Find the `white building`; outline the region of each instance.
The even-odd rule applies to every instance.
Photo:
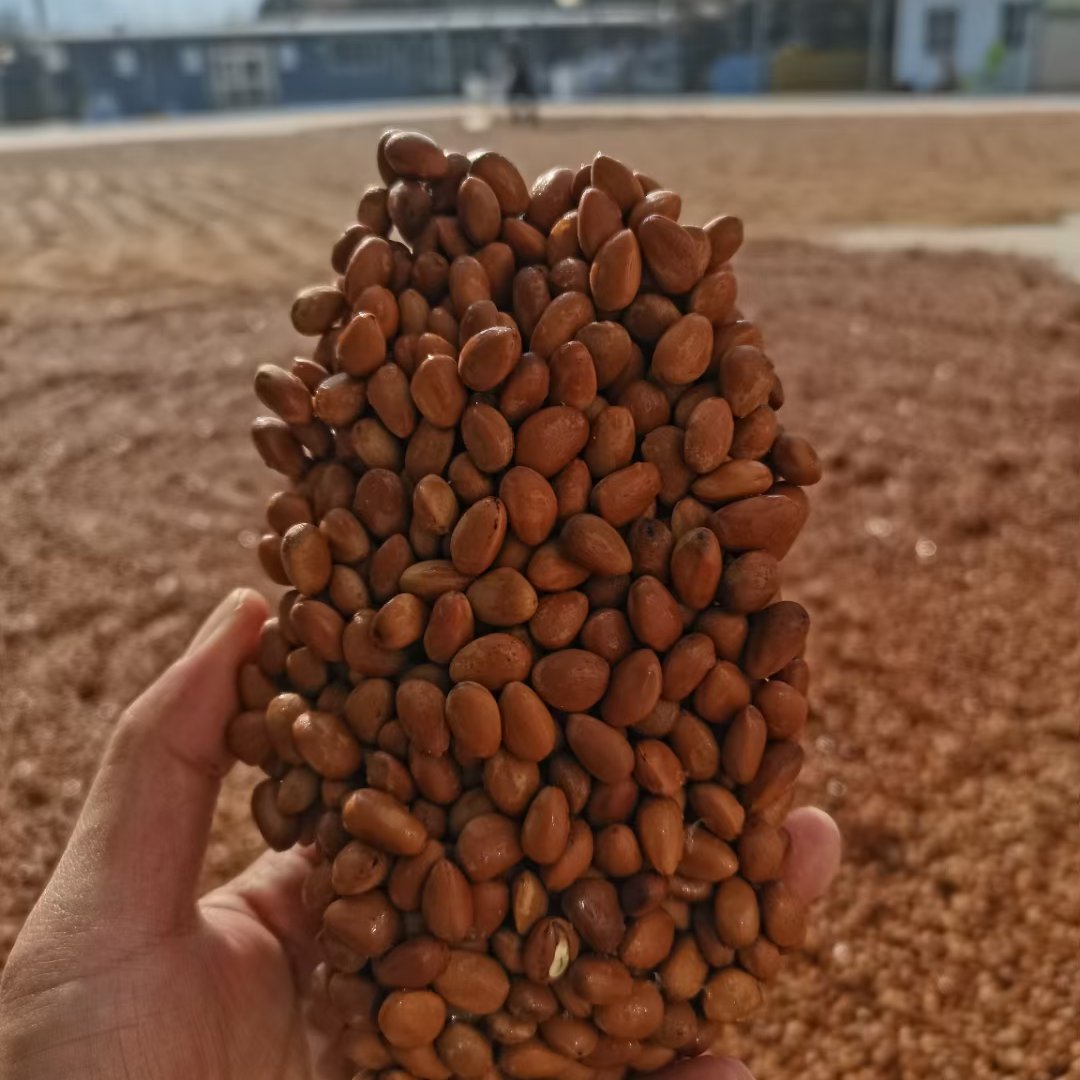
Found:
[[[1036,40],[1036,53],[1032,83],[1032,89],[1054,92],[1080,91],[1080,0],[1044,0]]]
[[[1040,4],[1033,0],[898,0],[896,11],[894,55],[894,77],[896,84],[920,91],[957,88],[1009,91],[1026,90],[1031,83],[1035,40],[1037,35]]]

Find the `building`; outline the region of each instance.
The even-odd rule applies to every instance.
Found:
[[[482,8],[406,6],[399,11],[269,16],[242,26],[141,35],[108,32],[22,41],[16,47],[27,65],[47,68],[50,107],[38,113],[96,119],[281,105],[304,105],[459,95],[478,77],[495,78],[512,42],[527,56],[542,91],[560,96],[649,93],[669,94],[704,88],[708,64],[724,47],[724,20],[700,14],[695,7],[645,0],[566,8],[534,1]],[[712,12],[720,12],[734,0],[710,0]]]
[[[1080,91],[1080,0],[1045,0],[1041,11],[1035,39],[1032,79],[1032,88],[1043,91],[1058,92]]]
[[[1033,0],[898,0],[894,40],[894,78],[899,86],[919,91],[967,89],[1012,92],[1028,89],[1032,80],[1035,41],[1040,5]]]
[[[771,24],[768,28],[770,53],[769,87],[776,91],[805,91],[832,92],[887,89],[890,84],[891,31],[895,0],[767,0]]]
[[[538,92],[560,100],[609,95],[884,89],[891,83],[893,9],[902,0],[514,0],[464,7],[451,0],[264,0],[259,19],[243,25],[143,34],[113,30],[92,34],[12,39],[0,60],[0,121],[64,117],[95,120],[228,109],[314,105],[470,95],[496,96],[507,77],[511,53],[525,57]]]

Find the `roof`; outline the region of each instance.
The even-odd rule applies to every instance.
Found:
[[[202,28],[170,29],[153,32],[102,31],[93,33],[52,35],[50,40],[63,44],[119,41],[217,40],[389,33],[412,30],[451,32],[487,29],[506,30],[592,26],[651,25],[676,20],[677,13],[673,4],[616,4],[564,8],[555,6],[509,8],[452,8],[426,9],[397,13],[387,12],[266,18],[255,22]]]

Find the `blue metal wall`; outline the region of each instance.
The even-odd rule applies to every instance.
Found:
[[[211,72],[213,51],[254,46],[266,51],[274,72],[272,96],[265,104],[312,104],[460,94],[464,76],[471,72],[489,73],[508,36],[494,29],[452,33],[410,32],[213,38],[135,39],[67,43],[68,70],[61,78],[73,114],[93,119],[208,110],[230,104],[215,99]],[[692,30],[667,25],[660,34],[653,26],[583,27],[570,30],[530,27],[515,34],[535,66],[534,75],[540,90],[552,89],[546,75],[555,65],[576,65],[575,94],[667,93],[707,87],[708,66],[724,46],[700,23]]]
[[[357,34],[328,37],[309,37],[278,43],[277,50],[294,48],[299,56],[294,70],[279,62],[282,99],[286,103],[312,103],[431,96],[454,93],[455,87],[448,73],[437,61],[435,37],[426,34],[362,35]]]
[[[205,67],[199,73],[187,74],[181,68],[181,49],[187,45],[199,46],[194,42],[170,41],[148,41],[131,39],[112,42],[87,42],[68,45],[69,79],[79,114],[93,118],[198,111],[212,107],[207,88]],[[129,75],[119,74],[116,68],[117,52],[125,49],[136,58],[136,70]]]
[[[156,41],[125,39],[107,42],[79,42],[68,44],[69,71],[64,81],[70,81],[80,115],[93,118],[201,111],[217,107],[210,87],[211,50],[250,45],[268,49],[277,72],[278,104],[305,104],[429,96],[453,93],[458,90],[440,44],[432,35],[395,35],[309,36],[215,40],[193,38]],[[127,75],[117,69],[117,51],[127,52],[137,57],[137,71]],[[201,58],[198,72],[184,67],[184,53]]]

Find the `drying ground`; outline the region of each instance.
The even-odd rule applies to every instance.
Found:
[[[754,239],[738,260],[745,307],[761,324],[788,391],[784,423],[814,439],[828,464],[809,525],[787,571],[786,591],[812,611],[814,684],[803,797],[832,811],[846,833],[846,862],[834,892],[818,909],[807,954],[791,961],[762,1017],[724,1037],[766,1080],[1079,1077],[1080,846],[1077,842],[1080,563],[1080,288],[1034,265],[977,255],[843,255],[805,242],[809,230],[840,224],[1044,220],[1078,206],[1080,120],[1061,116],[955,120],[562,122],[527,131],[498,126],[481,137],[533,172],[607,149],[684,192],[688,222],[725,210],[742,214]],[[61,850],[118,710],[179,650],[199,619],[230,586],[261,583],[252,549],[271,482],[246,438],[253,368],[301,349],[285,318],[292,290],[326,276],[324,253],[369,179],[375,128],[303,136],[8,155],[0,164],[0,660],[4,669],[0,734],[0,957],[5,953]],[[245,814],[251,774],[239,769],[229,780],[211,842],[207,882],[235,871],[260,847]],[[445,120],[432,133],[457,147],[477,142]]]

